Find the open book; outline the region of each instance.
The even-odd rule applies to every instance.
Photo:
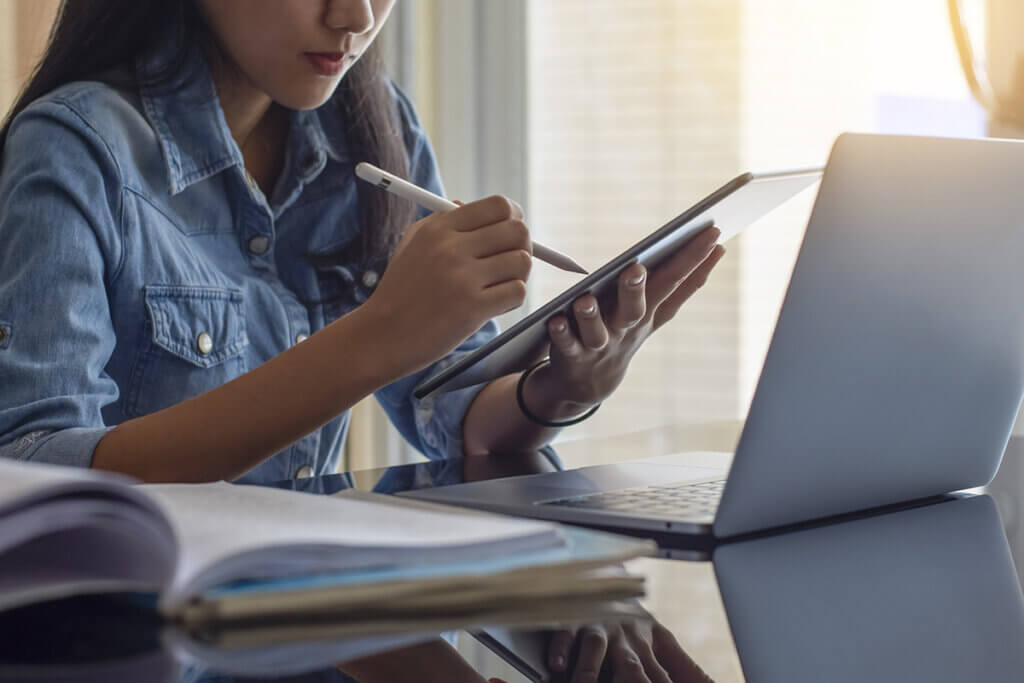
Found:
[[[220,483],[193,485],[133,485],[130,479],[93,471],[0,460],[0,611],[44,600],[89,593],[140,593],[153,596],[164,617],[197,628],[289,622],[378,623],[377,632],[395,631],[397,621],[418,620],[420,625],[463,618],[479,624],[481,616],[514,617],[517,610],[558,599],[566,607],[601,600],[622,600],[643,594],[642,578],[601,569],[654,551],[650,542],[473,512],[354,491],[336,496],[320,496],[267,488]]]

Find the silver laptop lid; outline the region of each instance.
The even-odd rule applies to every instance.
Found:
[[[809,223],[715,521],[715,535],[726,536],[986,484],[995,473],[1020,404],[1024,370],[1024,142],[846,134],[836,141]]]

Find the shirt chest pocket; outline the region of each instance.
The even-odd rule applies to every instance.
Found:
[[[126,405],[127,412],[134,416],[149,414],[210,390],[246,372],[248,340],[246,332],[243,295],[239,291],[222,287],[150,285],[144,291],[146,315],[138,359],[133,369]]]

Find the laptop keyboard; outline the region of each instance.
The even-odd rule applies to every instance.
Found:
[[[615,491],[586,494],[545,501],[538,504],[583,509],[603,510],[623,514],[661,518],[691,518],[697,516],[713,516],[724,489],[725,479],[699,482],[683,482],[672,484],[640,487]]]

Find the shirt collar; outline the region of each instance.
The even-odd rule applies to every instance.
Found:
[[[175,58],[177,46],[173,40],[163,40],[157,48],[141,56],[136,63],[136,72],[140,81],[140,96],[144,110],[154,129],[165,160],[170,195],[176,195],[192,185],[233,166],[244,168],[242,155],[225,120],[206,61],[198,47],[188,48],[180,67],[163,83],[147,84],[156,74],[165,74]],[[289,151],[299,164],[297,171],[306,183],[321,172],[328,156],[339,162],[349,161],[349,153],[338,109],[332,101],[318,109],[294,112],[288,138]]]
[[[299,163],[298,172],[307,183],[322,169],[328,157],[338,163],[347,163],[352,161],[342,123],[342,115],[334,99],[314,110],[300,110],[294,111],[288,141],[289,151]]]

